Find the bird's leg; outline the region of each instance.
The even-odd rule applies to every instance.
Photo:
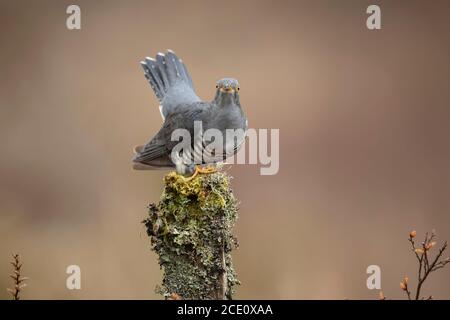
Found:
[[[212,167],[207,167],[203,168],[199,165],[196,165],[195,168],[194,172],[191,177],[185,178],[184,177],[185,181],[189,181],[193,179],[199,174],[208,174],[213,173],[217,171],[216,168]]]
[[[187,178],[183,176],[182,176],[183,178],[186,182],[191,180],[195,178],[198,174],[199,173],[198,170],[198,166],[195,166],[194,172],[191,176]]]

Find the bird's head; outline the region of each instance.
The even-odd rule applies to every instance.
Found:
[[[240,89],[239,84],[237,80],[232,78],[224,78],[216,82],[216,89],[217,89],[215,98],[216,102],[226,104],[232,101],[237,104],[239,104],[239,97],[238,92]]]
[[[240,90],[238,81],[236,79],[230,78],[224,78],[216,82],[216,89],[221,92],[226,93],[234,93]]]

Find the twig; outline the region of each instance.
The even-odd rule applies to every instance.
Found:
[[[409,289],[408,284],[409,278],[405,276],[401,283],[400,284],[401,289],[404,290],[407,295],[409,301],[410,299],[411,301],[411,293]]]
[[[12,299],[15,300],[20,300],[20,295],[21,291],[26,285],[24,281],[29,279],[29,278],[21,276],[21,270],[22,264],[20,261],[20,257],[18,254],[14,254],[12,255],[13,259],[10,263],[14,266],[13,274],[10,275],[14,282],[14,286],[13,289],[7,288],[7,291],[12,295]]]
[[[418,283],[414,297],[415,301],[420,299],[424,300],[426,298],[420,296],[421,290],[425,281],[429,276],[433,272],[444,267],[450,262],[450,258],[441,261],[441,258],[448,245],[446,241],[438,252],[434,259],[430,259],[429,252],[436,244],[435,238],[436,236],[434,230],[430,236],[427,232],[424,239],[420,247],[416,247],[414,239],[416,236],[416,231],[412,231],[409,236],[409,242],[418,262],[418,277],[417,275]],[[400,284],[401,289],[407,294],[409,300],[411,300],[411,293],[408,286],[408,277],[406,276]],[[434,296],[429,296],[426,300],[431,300]]]

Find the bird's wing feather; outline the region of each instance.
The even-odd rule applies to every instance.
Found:
[[[169,50],[166,54],[158,53],[155,59],[147,57],[141,64],[144,70],[146,79],[148,80],[160,103],[160,110],[163,120],[180,104],[189,104],[199,102],[200,98],[196,94],[191,78],[184,63],[176,55],[173,51]]]
[[[158,159],[161,157],[170,155],[171,151],[180,141],[172,141],[172,132],[177,129],[183,129],[188,130],[192,138],[194,135],[194,122],[201,119],[201,115],[207,108],[207,103],[195,103],[188,105],[179,105],[174,112],[170,113],[166,119],[162,127],[156,135],[151,140],[151,141],[138,150],[136,150],[136,154],[134,160],[136,162],[149,163],[153,160]]]

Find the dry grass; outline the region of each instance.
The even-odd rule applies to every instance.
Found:
[[[10,263],[12,264],[14,269],[13,272],[14,273],[9,276],[13,279],[14,284],[13,289],[7,288],[7,290],[11,295],[13,300],[20,300],[20,295],[21,291],[26,285],[24,282],[29,279],[26,277],[22,277],[21,273],[22,263],[20,262],[20,258],[19,254],[14,254],[12,255],[13,259]]]

